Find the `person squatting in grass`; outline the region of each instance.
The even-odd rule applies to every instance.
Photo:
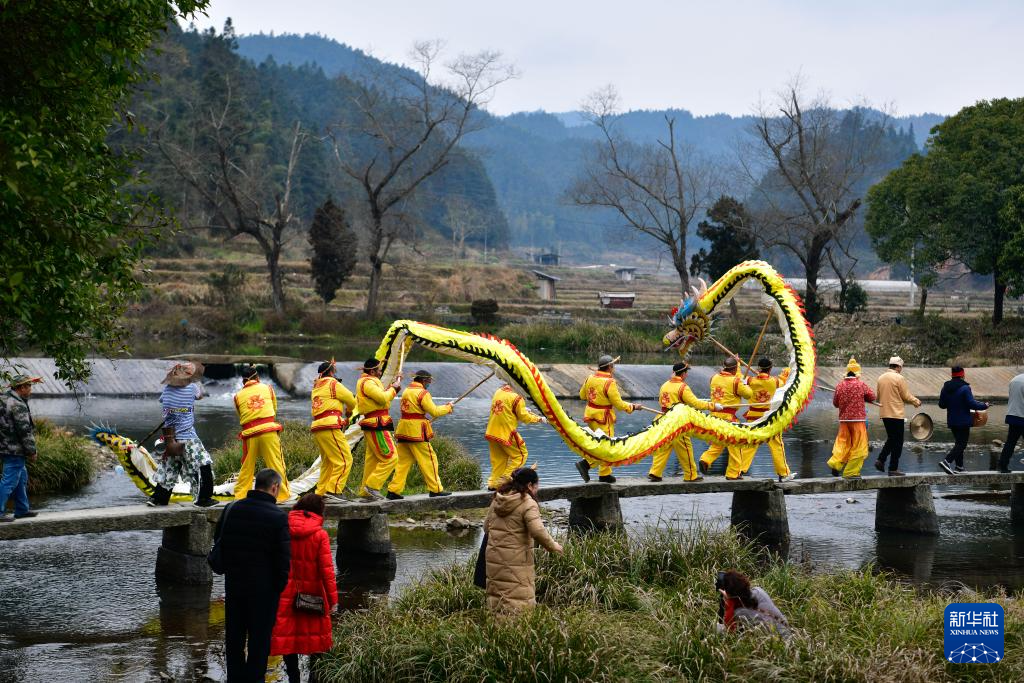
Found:
[[[527,409],[525,399],[514,391],[507,382],[494,392],[491,403],[490,414],[485,433],[485,438],[488,442],[491,467],[491,471],[487,481],[487,490],[493,491],[511,476],[512,472],[525,465],[528,455],[526,445],[517,428],[519,424],[547,423],[546,418],[534,414]]]
[[[397,456],[394,476],[388,487],[387,500],[401,500],[409,472],[414,462],[420,469],[430,497],[449,496],[450,492],[444,491],[440,478],[437,457],[431,443],[434,433],[431,419],[452,413],[454,404],[450,403],[437,407],[427,389],[433,380],[431,373],[425,370],[417,370],[409,386],[403,392],[400,404],[401,416],[395,433]]]
[[[338,595],[330,539],[323,527],[324,509],[324,498],[310,491],[300,498],[288,515],[291,558],[288,582],[278,601],[277,614],[271,638],[270,655],[283,655],[289,683],[300,683],[299,655],[310,655],[311,681],[316,680],[315,665],[319,655],[330,650],[332,643],[331,615],[338,611]],[[305,600],[296,600],[300,594],[321,599],[322,610],[319,614],[301,606],[309,603]]]
[[[905,435],[905,404],[911,404],[918,408],[922,402],[910,393],[906,379],[902,374],[904,362],[899,356],[894,356],[889,359],[889,370],[881,375],[877,383],[877,394],[880,407],[879,413],[886,431],[887,439],[875,463],[875,468],[880,471],[885,471],[887,458],[889,457],[888,476],[905,476],[905,473],[899,470],[899,462],[902,452]]]
[[[588,427],[595,432],[599,430],[609,437],[614,437],[616,414],[617,409],[631,414],[640,405],[623,401],[613,375],[615,363],[619,360],[606,354],[599,357],[596,371],[585,380],[579,392],[580,399],[586,401],[584,420]],[[611,465],[599,463],[599,482],[615,483]],[[575,466],[586,483],[590,481],[589,471],[593,464],[585,458],[578,461]]]
[[[831,457],[827,463],[833,476],[841,476],[845,479],[861,479],[860,471],[869,451],[866,423],[866,412],[865,403],[876,401],[876,396],[870,387],[860,379],[861,367],[854,357],[847,364],[847,376],[837,385],[833,398],[833,405],[839,409],[839,427]]]
[[[197,505],[207,507],[214,505],[212,459],[195,430],[195,402],[204,396],[199,380],[203,372],[203,366],[192,362],[175,364],[163,380],[164,387],[159,398],[163,415],[163,426],[162,454],[157,451],[159,462],[154,478],[155,482],[154,492],[147,504],[154,506],[168,505],[174,487],[179,479],[188,482]]]
[[[790,373],[790,367],[784,368],[776,378],[771,375],[773,365],[770,358],[763,357],[758,360],[758,372],[755,376],[747,378],[746,383],[753,393],[745,418],[748,423],[756,421],[771,409],[771,401],[777,389],[785,385]],[[775,472],[780,482],[795,479],[787,463],[782,433],[781,432],[767,441]],[[758,449],[758,444],[741,448],[743,455],[742,472],[748,472]]]
[[[273,388],[260,382],[256,366],[249,365],[243,372],[244,386],[232,397],[242,430],[239,435],[242,442],[242,460],[235,488],[236,501],[245,498],[252,484],[257,460],[262,460],[265,466],[277,472],[282,477],[276,498],[279,503],[287,500],[290,496],[285,464],[279,434],[283,427],[276,421],[277,401]]]
[[[3,462],[3,473],[0,479],[0,522],[12,522],[16,519],[36,517],[37,513],[30,510],[27,492],[28,475],[27,462],[36,460],[37,455],[34,426],[28,402],[33,384],[42,382],[41,378],[18,374],[11,379],[9,390],[0,399],[0,458]],[[14,515],[5,511],[8,499],[13,493]]]
[[[743,399],[750,399],[754,393],[744,382],[737,357],[731,356],[724,360],[722,370],[711,378],[710,385],[711,400],[720,405],[722,410],[717,409],[710,415],[731,422],[737,422],[737,413]],[[732,480],[741,479],[743,474],[744,451],[742,446],[729,444],[728,449],[728,464],[725,478]],[[711,466],[726,448],[721,443],[712,443],[700,458],[699,466],[702,473],[707,474]]]
[[[952,366],[951,371],[951,379],[945,382],[940,392],[938,407],[947,411],[947,423],[955,439],[954,447],[938,465],[950,475],[965,471],[963,464],[964,452],[968,443],[974,418],[972,411],[988,410],[989,404],[975,400],[970,386],[965,379],[965,369],[960,366]]]
[[[355,397],[336,377],[336,365],[333,359],[318,365],[318,377],[315,381],[311,393],[311,405],[312,419],[310,430],[321,456],[320,474],[315,490],[317,494],[337,500],[345,500],[343,493],[351,471],[353,459],[345,433],[349,417],[357,407]]]
[[[784,638],[790,637],[790,628],[785,617],[762,588],[752,586],[747,576],[733,569],[718,573],[716,588],[720,594],[718,631],[735,631],[762,625],[775,630]]]
[[[484,530],[487,535],[486,557],[486,587],[488,608],[493,612],[506,614],[533,608],[536,604],[534,546],[536,542],[551,552],[562,553],[562,546],[552,538],[543,525],[536,496],[539,485],[539,478],[535,469],[522,467],[513,472],[510,478],[501,485],[495,494],[484,523]]]
[[[373,500],[382,499],[381,488],[393,471],[397,461],[395,444],[393,436],[394,426],[389,410],[400,386],[400,377],[396,377],[393,383],[385,390],[380,378],[382,371],[381,360],[370,358],[363,363],[363,371],[356,385],[357,412],[362,418],[359,423],[364,435],[365,450],[363,476],[359,493],[360,497]]]
[[[672,376],[659,388],[659,403],[662,410],[667,411],[676,404],[682,403],[698,410],[721,410],[723,406],[710,401],[697,398],[687,384],[686,379],[690,366],[684,361],[672,366]],[[683,470],[685,481],[700,481],[704,478],[699,475],[693,455],[692,439],[686,434],[681,434],[654,455],[648,477],[651,481],[658,482],[662,481],[663,473],[673,450]]]

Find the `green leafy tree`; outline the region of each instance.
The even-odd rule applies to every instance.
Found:
[[[703,273],[715,281],[731,268],[742,261],[760,258],[756,242],[751,232],[751,218],[743,204],[731,196],[722,195],[707,212],[708,219],[699,223],[696,232],[697,236],[708,242],[708,248],[701,248],[691,257],[690,274],[696,276]]]
[[[177,17],[187,17],[206,6],[203,0],[110,0],[99,2],[22,0],[2,3],[0,10],[0,62],[4,67],[0,85],[0,236],[3,270],[0,274],[0,352],[6,359],[32,348],[55,358],[59,377],[69,382],[89,375],[85,355],[93,349],[113,353],[122,341],[117,319],[139,287],[135,268],[152,225],[164,220],[155,202],[128,190],[130,156],[113,149],[107,142],[110,127],[132,127],[133,115],[123,105],[130,90],[147,76],[142,61],[155,36]]]
[[[1024,99],[999,99],[980,102],[964,109],[933,128],[925,156],[913,156],[886,178],[869,199],[879,203],[872,234],[877,243],[903,244],[902,251],[905,255],[907,241],[919,238],[918,243],[926,247],[926,261],[933,262],[942,256],[962,263],[974,273],[992,276],[994,287],[993,324],[1002,322],[1005,293],[1012,282],[1017,290],[1023,284],[1019,274],[1024,237],[1020,237],[1021,224],[1018,200],[1024,183]],[[898,210],[901,203],[904,209],[902,218]]]
[[[328,198],[315,212],[310,229],[309,240],[313,250],[311,261],[311,267],[315,290],[326,305],[335,298],[336,291],[351,274],[355,266],[357,258],[357,238],[342,208],[335,204],[332,198]]]

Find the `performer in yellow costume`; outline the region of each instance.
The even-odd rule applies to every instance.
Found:
[[[290,494],[279,434],[283,427],[276,420],[277,401],[272,387],[259,382],[257,369],[250,365],[243,373],[244,384],[242,389],[234,395],[233,400],[242,430],[239,436],[242,442],[242,461],[234,492],[236,500],[245,498],[253,483],[256,461],[262,459],[265,465],[278,473],[283,478],[277,497],[278,504],[288,499]]]
[[[614,426],[616,419],[616,409],[631,413],[637,406],[622,400],[613,375],[615,362],[619,359],[603,354],[598,360],[597,371],[588,378],[581,387],[579,398],[587,402],[584,414],[584,422],[594,431],[601,430],[607,437],[614,437]],[[611,466],[603,463],[599,467],[599,482],[615,483]],[[576,468],[586,483],[590,481],[589,471],[592,465],[587,459],[581,459],[576,464]]]
[[[381,362],[375,358],[370,358],[364,363],[363,372],[357,382],[356,389],[357,412],[362,418],[358,424],[364,432],[365,451],[363,477],[359,493],[361,497],[372,499],[383,499],[380,489],[393,471],[397,460],[395,444],[392,434],[394,426],[389,410],[391,402],[394,398],[400,385],[400,377],[396,377],[392,385],[385,389],[380,379],[381,371]]]
[[[424,478],[430,497],[447,496],[451,493],[444,491],[440,480],[437,458],[430,442],[434,435],[431,419],[449,414],[454,410],[451,403],[439,407],[435,405],[427,388],[432,382],[432,374],[425,370],[419,370],[414,374],[413,380],[403,393],[401,401],[401,415],[395,435],[397,450],[397,463],[394,477],[389,485],[386,498],[390,500],[400,500],[413,462],[417,464]]]
[[[720,410],[723,406],[697,398],[685,382],[690,366],[684,361],[672,366],[673,376],[660,387],[659,394],[659,403],[662,410],[667,411],[676,404],[682,403],[698,410]],[[660,482],[671,453],[673,449],[683,469],[685,481],[699,481],[704,478],[699,476],[693,456],[692,442],[688,434],[681,434],[668,445],[654,455],[648,477],[651,481]]]
[[[754,392],[746,385],[740,372],[737,357],[727,357],[723,364],[723,370],[712,377],[710,382],[711,392],[711,400],[721,405],[721,410],[716,409],[711,415],[731,422],[737,422],[736,414],[744,398],[750,399]],[[739,445],[728,445],[728,465],[725,478],[733,480],[742,478],[743,450]],[[719,443],[712,443],[702,456],[699,465],[702,473],[706,473],[725,448]]]
[[[352,454],[344,432],[348,424],[348,417],[356,409],[356,402],[352,393],[336,378],[336,363],[332,360],[321,364],[318,368],[319,377],[314,383],[311,395],[312,421],[310,429],[321,456],[320,473],[315,493],[344,501],[343,492],[352,467]]]
[[[486,429],[485,438],[489,443],[491,470],[487,483],[488,490],[496,490],[502,481],[510,477],[512,472],[525,464],[528,456],[528,452],[524,441],[517,429],[519,423],[530,424],[540,422],[547,423],[546,419],[530,412],[526,407],[524,398],[513,390],[509,384],[505,384],[493,394],[490,412],[490,416]]]
[[[777,389],[785,384],[790,374],[790,368],[784,368],[776,378],[771,375],[772,365],[771,359],[764,357],[758,361],[758,372],[756,376],[747,378],[746,383],[753,393],[746,415],[746,422],[752,422],[762,417],[771,407],[771,400]],[[781,432],[767,441],[774,468],[780,482],[791,480],[795,478],[788,466],[782,436]],[[743,463],[741,468],[743,472],[748,472],[758,449],[758,446],[748,446],[743,448]]]

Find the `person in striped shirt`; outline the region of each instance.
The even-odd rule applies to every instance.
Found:
[[[163,450],[155,476],[156,486],[148,504],[152,506],[167,505],[174,487],[179,479],[188,483],[197,505],[207,507],[216,503],[212,496],[213,490],[212,459],[195,430],[194,403],[204,397],[201,386],[198,381],[202,374],[202,366],[189,362],[175,365],[166,375],[160,399],[164,420]]]

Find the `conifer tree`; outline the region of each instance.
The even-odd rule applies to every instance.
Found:
[[[344,211],[329,197],[321,206],[317,208],[312,221],[309,238],[313,251],[311,267],[315,290],[326,305],[335,298],[336,291],[351,274],[357,260],[357,238],[349,223]]]

